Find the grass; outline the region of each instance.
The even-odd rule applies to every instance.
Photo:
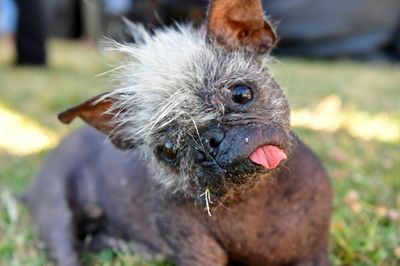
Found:
[[[400,65],[394,65],[339,61],[331,62],[284,59],[271,67],[276,77],[285,87],[292,106],[294,129],[318,154],[330,174],[335,191],[333,219],[331,229],[330,257],[333,265],[379,265],[383,266],[400,265],[400,80]],[[97,53],[95,49],[75,43],[53,41],[50,45],[50,66],[44,69],[27,67],[15,68],[11,63],[10,46],[0,42],[0,131],[0,265],[51,265],[38,239],[36,231],[24,207],[18,203],[17,197],[25,188],[45,157],[49,149],[56,141],[43,141],[43,149],[29,150],[35,132],[56,140],[70,131],[71,127],[62,126],[56,119],[56,114],[63,109],[106,90],[108,84],[102,79],[94,76],[108,69],[114,58],[107,58]],[[98,254],[84,254],[84,265],[167,265],[160,262],[149,263],[127,252],[112,253],[108,250]],[[5,122],[2,112],[14,114],[19,119],[18,123]],[[18,151],[13,149],[12,141],[23,147]],[[11,133],[1,140],[2,131]],[[23,136],[29,136],[25,143]],[[14,132],[9,125],[15,126]],[[74,128],[81,123],[74,123]]]

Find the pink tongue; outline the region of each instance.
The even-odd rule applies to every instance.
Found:
[[[268,169],[272,169],[276,168],[281,161],[287,159],[287,155],[279,148],[275,146],[270,145],[266,145],[258,148],[250,155],[249,159],[255,163],[263,166]]]

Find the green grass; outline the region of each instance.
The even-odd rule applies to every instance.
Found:
[[[326,62],[284,59],[271,67],[276,77],[285,87],[293,109],[295,130],[318,154],[330,174],[335,191],[334,210],[331,231],[330,257],[333,265],[400,265],[400,77],[400,65],[358,63],[349,61]],[[10,47],[1,42],[0,59],[0,108],[25,116],[47,130],[54,132],[58,136],[66,135],[72,128],[61,125],[55,118],[58,112],[85,99],[107,90],[107,82],[94,76],[108,69],[113,58],[105,58],[94,49],[76,43],[52,42],[50,46],[50,66],[44,69],[27,67],[17,68],[11,65]],[[50,265],[38,239],[36,231],[24,207],[17,202],[17,197],[25,188],[47,154],[46,150],[27,155],[17,155],[0,145],[0,265]],[[106,251],[100,254],[86,254],[84,258],[85,265],[166,265],[159,262],[150,264],[127,252],[112,253]],[[301,123],[304,112],[309,112],[318,123]],[[80,126],[76,122],[73,127]]]

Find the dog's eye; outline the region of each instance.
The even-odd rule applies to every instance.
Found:
[[[164,160],[168,162],[172,162],[176,158],[176,154],[175,152],[173,143],[170,141],[166,141],[162,147],[161,150],[161,155]]]
[[[245,85],[238,85],[234,86],[230,89],[232,94],[232,100],[236,103],[241,104],[245,104],[252,100],[253,98],[253,92],[251,88],[249,86]]]

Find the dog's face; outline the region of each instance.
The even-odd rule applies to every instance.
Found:
[[[210,7],[207,33],[202,30],[196,30],[189,26],[172,29],[157,30],[151,35],[139,26],[131,25],[138,43],[132,45],[115,44],[115,49],[126,53],[130,59],[116,70],[117,87],[114,91],[95,98],[83,104],[68,110],[60,115],[62,122],[69,122],[77,116],[107,134],[118,147],[128,149],[133,148],[142,150],[153,166],[156,179],[170,192],[182,192],[205,204],[210,200],[216,203],[232,192],[240,191],[257,182],[260,177],[276,169],[287,157],[291,149],[291,138],[289,124],[289,109],[283,91],[270,75],[263,61],[263,55],[271,49],[275,41],[275,36],[270,26],[264,21],[258,0],[248,7],[254,9],[258,17],[251,16],[250,22],[246,24],[246,17],[242,15],[240,24],[224,23],[222,18],[231,18],[232,14],[217,14],[221,4],[229,5],[245,1],[214,1]],[[221,19],[214,18],[222,15]]]

